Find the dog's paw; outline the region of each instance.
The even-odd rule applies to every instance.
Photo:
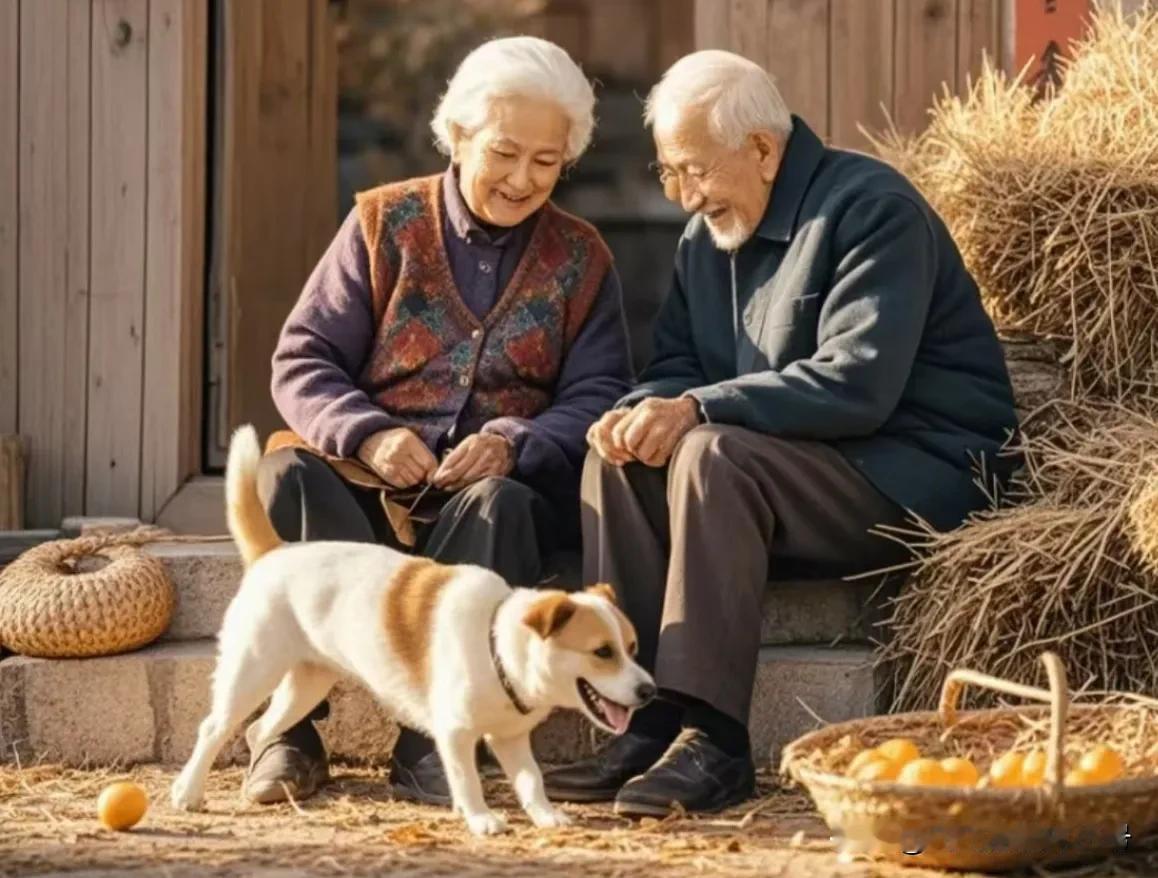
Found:
[[[476,814],[470,815],[465,818],[470,832],[476,836],[480,836],[500,834],[507,831],[507,822],[502,816],[493,812],[487,811]]]
[[[528,815],[535,826],[539,828],[559,828],[568,826],[572,824],[572,818],[560,810],[548,807],[529,810]]]
[[[199,811],[203,809],[203,792],[194,789],[180,777],[172,786],[170,792],[170,800],[173,808],[182,811]]]

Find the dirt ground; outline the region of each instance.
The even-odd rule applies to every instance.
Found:
[[[632,822],[616,817],[608,807],[563,806],[577,820],[574,827],[552,831],[534,829],[520,813],[503,782],[488,780],[488,799],[512,817],[513,833],[488,839],[472,838],[448,811],[391,801],[382,770],[337,766],[333,783],[307,802],[268,807],[251,806],[240,799],[241,770],[214,771],[205,813],[187,814],[172,811],[166,797],[173,771],[152,766],[120,772],[67,770],[44,764],[21,769],[0,765],[0,876],[50,875],[99,876],[143,875],[290,878],[351,875],[444,876],[617,876],[621,878],[706,875],[811,878],[815,876],[931,878],[945,873],[852,861],[842,862],[806,795],[777,789],[773,777],[761,777],[760,798],[738,809],[709,818]],[[104,831],[95,818],[96,797],[107,783],[127,777],[138,782],[148,791],[151,807],[143,822],[130,833]],[[1054,875],[1158,875],[1158,850]]]

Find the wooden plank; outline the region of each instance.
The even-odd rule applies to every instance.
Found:
[[[983,58],[987,57],[992,64],[1000,65],[1001,49],[1000,39],[1001,9],[1001,0],[958,0],[957,71],[956,92],[964,95],[969,80],[976,81],[982,69]]]
[[[830,139],[835,146],[858,149],[867,147],[867,142],[858,130],[858,123],[872,130],[881,128],[886,122],[885,110],[892,112],[893,99],[894,7],[893,0],[832,0],[830,70]]]
[[[94,0],[92,55],[92,246],[89,372],[89,414],[87,444],[86,513],[102,515],[137,515],[140,493],[143,364],[146,179],[147,158],[148,0]]]
[[[19,121],[19,0],[0,0],[0,433],[15,433],[18,427],[18,251],[18,179]]]
[[[695,0],[653,0],[655,8],[654,13],[656,24],[656,40],[654,60],[654,79],[681,57],[693,51],[695,47]]]
[[[66,384],[61,393],[64,403],[64,433],[68,444],[62,467],[64,478],[62,486],[63,505],[62,517],[84,512],[87,465],[86,433],[89,402],[87,387],[90,304],[90,240],[91,194],[90,190],[91,106],[91,56],[92,7],[90,3],[70,2],[69,6],[68,49],[70,68],[68,106],[71,132],[67,151],[68,175],[69,236],[66,267],[68,280],[65,319],[64,365]],[[57,525],[58,519],[47,523]]]
[[[206,57],[205,51],[208,10],[205,0],[152,0],[149,10],[148,69],[147,247],[146,288],[148,292],[144,336],[143,432],[141,454],[140,515],[149,521],[193,472],[199,444],[201,418],[190,403],[200,396],[200,304],[203,297],[202,268],[203,263]]]
[[[730,12],[731,0],[696,0],[694,14],[695,50],[712,49],[731,49]]]
[[[729,15],[729,49],[764,66],[767,60],[767,48],[768,32],[767,28],[768,0],[731,0]]]
[[[18,195],[19,377],[19,426],[27,443],[26,520],[33,526],[58,523],[65,514],[84,511],[76,506],[83,492],[85,392],[88,288],[88,149],[90,137],[88,108],[90,11],[88,4],[61,0],[40,0],[20,5],[19,191]]]
[[[325,251],[337,230],[338,224],[337,193],[338,55],[335,8],[332,3],[314,1],[311,6],[311,55],[308,104],[311,164],[312,169],[310,193],[312,200],[305,217],[309,223],[307,242],[306,269],[312,270],[313,264]]]
[[[901,131],[918,132],[927,125],[928,115],[934,96],[942,93],[945,84],[954,90],[957,76],[957,0],[896,0],[894,120]]]
[[[277,428],[282,423],[270,397],[270,360],[282,325],[318,255],[308,252],[310,187],[300,185],[302,169],[309,166],[309,69],[311,4],[323,0],[231,0],[226,4],[228,41],[226,126],[230,126],[224,160],[229,166],[228,227],[225,233],[226,259],[220,281],[227,300],[228,340],[225,432],[244,422],[254,423],[262,434]]]
[[[827,138],[829,133],[829,28],[830,0],[770,0],[767,25],[767,68],[776,79],[779,88],[791,111],[804,119],[820,137]]]
[[[0,435],[0,530],[18,530],[24,527],[25,463],[22,439],[16,435]]]

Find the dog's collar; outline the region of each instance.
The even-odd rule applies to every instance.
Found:
[[[523,715],[531,714],[531,709],[525,704],[514,689],[497,651],[496,638],[496,623],[498,612],[508,598],[504,598],[495,607],[492,613],[489,629],[489,650],[491,659],[501,685],[504,691],[516,709]]]

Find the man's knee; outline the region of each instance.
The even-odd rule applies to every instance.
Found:
[[[673,451],[669,465],[670,472],[674,475],[735,464],[737,444],[737,428],[724,425],[708,424],[695,427],[682,438]]]

